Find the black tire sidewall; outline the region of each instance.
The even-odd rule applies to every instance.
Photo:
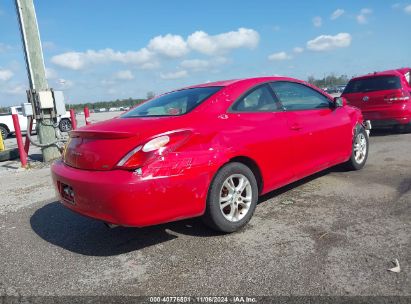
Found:
[[[205,214],[203,218],[207,225],[216,230],[227,233],[236,231],[243,227],[252,217],[256,207],[258,199],[258,186],[253,172],[245,165],[241,163],[233,162],[222,167],[217,173],[211,183],[208,194]],[[247,214],[239,222],[231,222],[224,217],[220,209],[219,200],[221,188],[226,179],[233,174],[242,174],[249,180],[252,190],[252,199],[250,208]]]

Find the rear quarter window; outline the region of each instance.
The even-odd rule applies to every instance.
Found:
[[[398,76],[377,76],[375,77],[371,77],[359,79],[351,80],[348,84],[343,93],[343,94],[352,93],[359,93],[375,91],[387,90],[400,89],[401,87],[401,82]]]
[[[405,77],[409,85],[411,86],[411,72],[407,72],[405,75]]]

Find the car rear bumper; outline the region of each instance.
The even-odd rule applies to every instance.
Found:
[[[137,173],[122,170],[100,171],[93,171],[76,169],[66,165],[61,161],[55,161],[51,168],[53,182],[63,205],[76,212],[89,217],[101,220],[108,223],[124,226],[131,226],[142,227],[192,217],[198,216],[204,213],[206,197],[212,174],[206,171],[169,176],[155,177],[143,177]],[[69,186],[74,192],[74,203],[62,196],[62,186]]]
[[[400,125],[406,125],[411,124],[411,117],[404,117],[402,118],[382,119],[377,119],[371,120],[372,124],[372,126],[377,128],[380,127],[386,127]]]
[[[363,125],[364,125],[365,130],[369,138],[370,132],[370,131],[372,128],[372,126],[371,121],[367,120],[365,120]]]
[[[407,107],[403,107],[400,109],[392,107],[394,108],[387,108],[375,110],[367,110],[363,109],[362,111],[364,119],[372,121],[372,126],[388,125],[409,124],[411,121],[411,108]]]

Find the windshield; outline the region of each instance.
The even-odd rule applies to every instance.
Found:
[[[186,114],[192,110],[206,99],[221,89],[221,87],[201,87],[199,88],[194,88],[171,92],[153,99],[142,104],[121,116],[122,118],[135,117],[164,116],[174,116]]]
[[[375,77],[365,78],[353,80],[349,82],[343,93],[345,94],[350,93],[368,92],[373,91],[387,90],[400,89],[401,87],[400,79],[395,76],[379,76]]]

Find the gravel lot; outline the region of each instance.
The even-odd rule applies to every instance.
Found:
[[[118,228],[109,230],[100,222],[82,217],[64,208],[54,197],[48,166],[35,162],[30,170],[18,169],[18,162],[7,162],[0,165],[0,294],[29,296],[38,295],[259,295],[411,295],[411,242],[411,134],[392,134],[380,131],[372,135],[368,163],[362,171],[346,172],[337,166],[262,197],[252,220],[244,230],[230,235],[219,235],[207,229],[197,218],[148,228]],[[401,273],[394,273],[387,271],[396,257],[400,261]],[[96,121],[106,115],[118,113],[93,114]]]

